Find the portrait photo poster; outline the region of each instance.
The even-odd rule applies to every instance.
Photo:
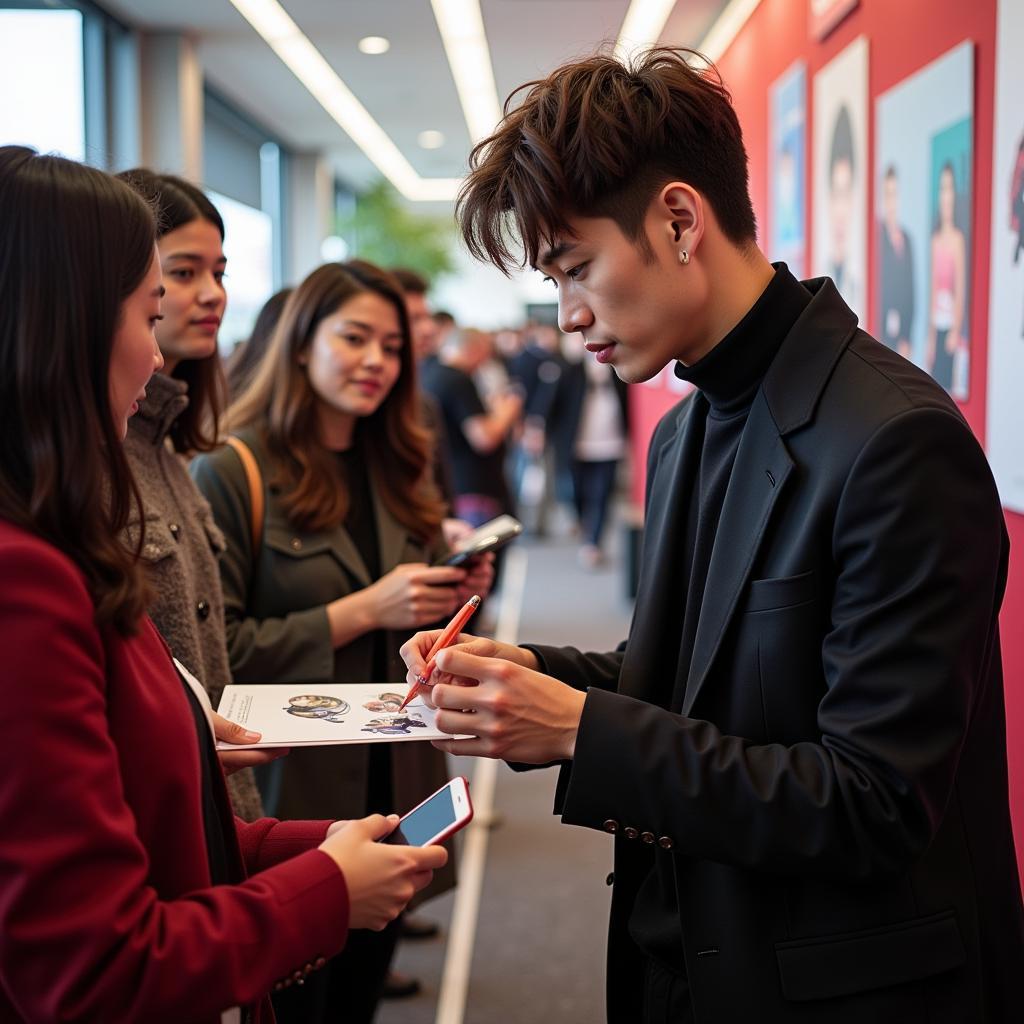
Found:
[[[793,274],[799,278],[806,276],[806,227],[805,223],[806,169],[806,64],[799,60],[774,82],[769,91],[769,129],[770,133],[769,186],[770,205],[768,255],[771,260],[785,262]]]
[[[1001,0],[998,8],[993,173],[986,444],[989,458],[1005,508],[1024,514],[1024,354],[1024,102],[1024,61],[1020,60],[1024,42],[1024,5],[1017,0]]]
[[[226,686],[217,710],[224,717],[262,735],[261,741],[253,744],[217,744],[222,749],[244,749],[251,747],[305,746],[449,739],[454,737],[438,730],[435,724],[435,713],[418,694],[400,713],[398,709],[409,688],[406,684],[366,683],[361,684],[299,683],[286,684],[234,684]]]
[[[813,77],[812,180],[812,275],[832,278],[842,296],[863,323],[866,312],[867,235],[867,175],[868,39],[861,35]]]
[[[973,189],[974,43],[965,41],[881,95],[875,105],[875,194],[877,314],[871,329],[877,338],[925,369],[957,399],[968,397],[970,367],[971,262]]]

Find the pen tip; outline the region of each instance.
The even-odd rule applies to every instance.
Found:
[[[468,603],[474,607],[478,607],[481,603],[481,599],[479,595],[475,595],[470,598]]]

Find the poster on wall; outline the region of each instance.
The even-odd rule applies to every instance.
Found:
[[[769,174],[770,219],[769,257],[774,261],[784,261],[798,278],[806,274],[805,198],[806,190],[806,64],[799,60],[771,86],[769,97],[769,115],[770,145]]]
[[[832,278],[843,297],[862,321],[866,313],[866,247],[868,41],[862,35],[813,77],[813,214],[812,274]]]
[[[965,41],[886,92],[876,100],[875,161],[876,250],[874,264],[877,285],[876,322],[870,326],[876,337],[926,370],[956,398],[967,398],[970,362],[971,257],[973,181],[974,44]]]
[[[1024,62],[1020,59],[1024,44],[1024,6],[1017,0],[1001,0],[998,13],[992,205],[990,298],[988,347],[987,442],[988,454],[1004,506],[1024,514],[1024,107],[1019,99],[1024,95]]]

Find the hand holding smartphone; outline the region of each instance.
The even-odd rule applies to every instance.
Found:
[[[439,844],[469,823],[474,815],[470,798],[468,781],[463,777],[456,777],[402,817],[397,827],[382,841],[386,843],[416,846],[425,846]]]
[[[501,515],[477,528],[470,535],[459,542],[457,548],[451,551],[435,564],[439,566],[459,566],[473,558],[502,547],[523,532],[523,525],[511,515]]]

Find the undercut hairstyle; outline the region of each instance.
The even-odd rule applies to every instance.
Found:
[[[219,422],[227,400],[227,386],[219,353],[216,347],[211,355],[202,359],[182,359],[170,375],[187,383],[189,404],[172,424],[169,435],[175,451],[188,454],[210,451],[219,444]],[[158,239],[196,220],[206,221],[216,228],[223,242],[225,235],[223,219],[213,204],[199,188],[185,179],[169,174],[158,174],[146,168],[136,168],[118,174],[157,210]]]
[[[495,133],[472,149],[469,173],[460,191],[455,214],[470,253],[507,273],[526,262],[536,266],[541,247],[568,233],[571,217],[609,217],[644,254],[652,254],[643,226],[650,203],[663,186],[678,179],[705,197],[726,237],[744,248],[756,238],[756,222],[749,195],[747,158],[739,122],[717,68],[692,49],[660,47],[641,52],[626,66],[610,55],[600,54],[562,66],[544,80],[527,83],[507,98],[504,117]],[[518,241],[524,249],[525,262],[512,252]],[[513,100],[526,89],[522,104],[512,110]]]
[[[319,435],[318,400],[302,362],[322,321],[338,312],[351,299],[363,293],[376,293],[395,309],[401,333],[400,371],[396,382],[373,414],[357,419],[352,439],[388,511],[415,536],[425,543],[438,537],[445,510],[433,478],[431,435],[420,423],[419,400],[410,328],[401,287],[392,275],[365,261],[354,260],[344,264],[328,263],[314,270],[288,297],[264,358],[250,386],[229,408],[224,421],[229,431],[251,425],[261,428],[273,465],[268,484],[278,489],[289,522],[300,530],[316,531],[334,528],[344,521],[349,505],[348,485],[332,452],[323,445]]]
[[[425,277],[415,270],[402,267],[391,268],[390,272],[397,281],[405,294],[426,295],[429,290],[429,283]]]
[[[111,358],[124,301],[142,284],[154,256],[155,213],[137,193],[108,174],[58,156],[40,156],[26,147],[6,146],[0,148],[0,386],[0,516],[36,534],[66,554],[81,569],[95,605],[95,621],[129,635],[136,631],[150,596],[139,555],[145,537],[140,529],[133,551],[123,540],[129,519],[143,519],[141,500],[125,455],[110,402]]]

